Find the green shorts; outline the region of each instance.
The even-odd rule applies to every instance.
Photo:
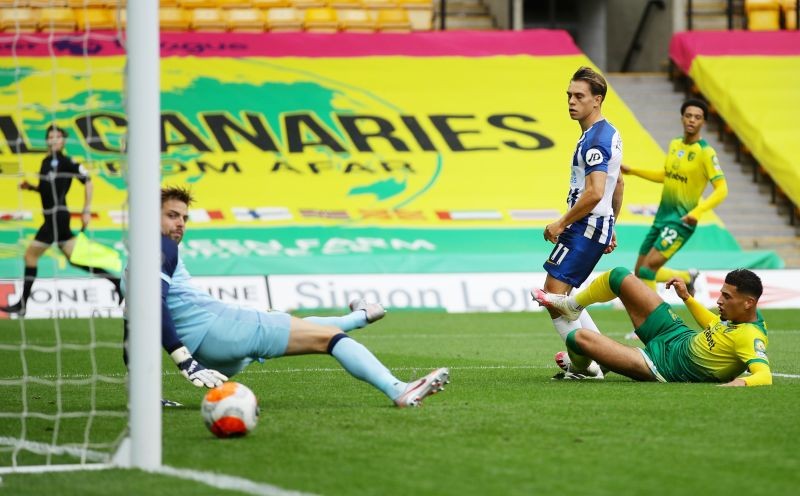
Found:
[[[703,373],[691,360],[689,354],[689,343],[691,339],[697,332],[689,328],[680,317],[675,314],[667,303],[661,303],[648,317],[640,327],[636,329],[636,333],[645,345],[644,352],[652,363],[651,369],[657,378],[670,382],[705,382],[709,380],[708,375]]]
[[[695,227],[687,225],[681,222],[669,222],[653,224],[640,247],[639,254],[645,255],[654,249],[661,253],[666,259],[670,259],[689,239],[695,231]]]

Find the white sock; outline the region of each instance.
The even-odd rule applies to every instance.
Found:
[[[578,322],[580,323],[580,327],[593,331],[599,334],[601,334],[599,329],[594,322],[588,311],[584,309],[581,313],[579,317]]]
[[[553,325],[560,336],[565,343],[566,339],[569,333],[579,328],[582,324],[578,321],[571,321],[567,319],[562,316],[557,317],[559,318],[552,319]]]

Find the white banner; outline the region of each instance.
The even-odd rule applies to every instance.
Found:
[[[285,311],[326,308],[344,309],[351,299],[362,297],[383,303],[387,308],[410,309],[441,309],[451,312],[475,312],[538,311],[542,309],[531,299],[530,289],[544,285],[545,273],[473,273],[469,274],[380,274],[358,275],[278,275],[267,278],[258,276],[193,277],[194,284],[220,300],[234,304],[263,309],[270,307]],[[122,311],[115,298],[113,287],[107,280],[96,279],[36,279],[25,318],[121,318]],[[800,270],[765,270],[756,272],[762,279],[764,291],[759,303],[759,308],[800,308]],[[702,272],[696,283],[696,298],[710,308],[714,308],[727,271]],[[21,292],[21,281],[0,280],[0,305],[16,302]],[[674,293],[659,285],[659,293],[669,304],[681,304]],[[615,299],[614,306],[621,307],[620,301]],[[0,313],[0,318],[10,318],[5,314]]]
[[[113,285],[102,278],[86,278],[48,279],[40,278],[35,281],[30,298],[27,303],[26,318],[52,319],[57,318],[122,318],[122,308],[117,301]],[[194,284],[220,300],[235,304],[262,309],[268,309],[267,287],[265,278],[260,276],[243,276],[241,277],[199,277],[191,279]],[[0,305],[17,302],[22,291],[22,282],[18,280],[0,280]],[[10,317],[6,314],[0,312],[0,319]]]

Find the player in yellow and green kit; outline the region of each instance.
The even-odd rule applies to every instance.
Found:
[[[693,285],[696,271],[668,269],[665,264],[688,240],[695,231],[698,221],[704,213],[720,204],[727,195],[727,184],[713,148],[700,135],[708,113],[708,106],[704,101],[697,99],[688,99],[681,105],[681,120],[685,135],[671,141],[663,169],[637,169],[622,165],[622,173],[638,176],[651,181],[663,183],[661,201],[652,226],[641,246],[634,271],[649,287],[655,289],[657,282],[664,282],[676,277],[683,279],[688,285],[690,293],[694,293]],[[711,195],[703,200],[702,195],[709,181],[714,189]]]
[[[636,380],[668,382],[717,382],[727,386],[772,385],[772,376],[766,351],[768,345],[767,328],[756,305],[763,291],[762,283],[756,274],[746,269],[737,269],[727,274],[717,302],[719,317],[706,309],[690,295],[683,280],[677,277],[667,281],[667,287],[673,287],[704,331],[691,330],[655,292],[624,268],[620,267],[598,276],[586,289],[573,296],[537,292],[537,301],[542,305],[559,312],[563,317],[574,322],[576,328],[567,335],[566,343],[572,352],[593,359],[602,366]],[[624,345],[601,334],[581,328],[577,317],[589,304],[610,301],[618,296],[624,305],[639,337],[645,345],[644,349]],[[565,378],[575,374],[567,370]],[[739,377],[746,370],[751,375]]]

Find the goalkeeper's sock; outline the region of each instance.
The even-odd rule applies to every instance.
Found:
[[[317,324],[337,327],[346,333],[355,329],[361,328],[367,325],[367,320],[366,313],[362,310],[358,310],[346,315],[337,317],[324,317],[310,316],[303,319]]]
[[[656,282],[664,282],[668,281],[674,277],[682,279],[684,282],[689,283],[691,280],[691,274],[686,270],[671,269],[666,267],[661,267],[656,273]]]
[[[381,391],[390,399],[396,398],[405,391],[406,383],[399,380],[364,346],[342,333],[333,337],[328,346],[328,353],[338,360],[344,369],[353,376],[372,385]]]

